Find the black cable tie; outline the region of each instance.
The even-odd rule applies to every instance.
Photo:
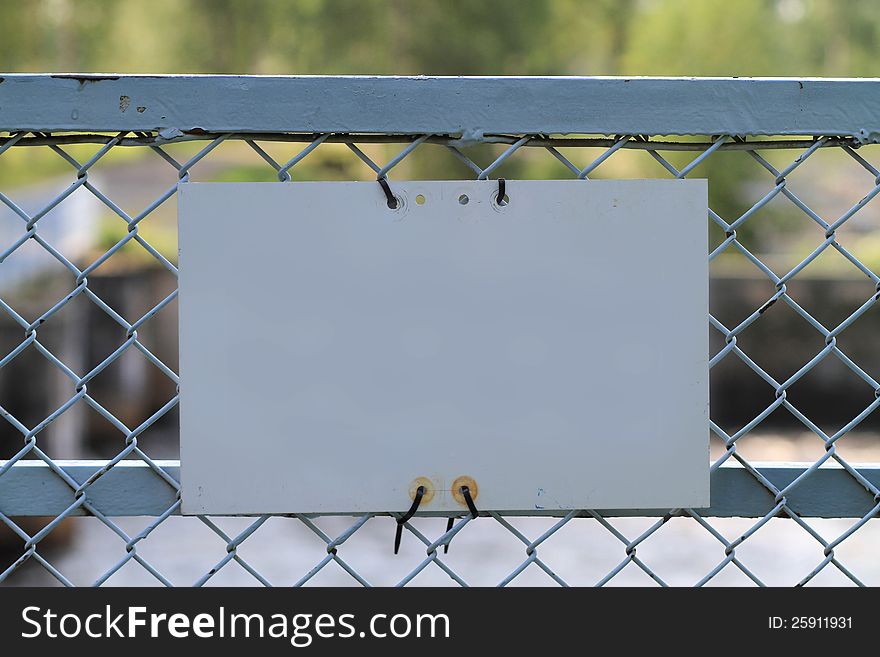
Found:
[[[455,517],[449,517],[447,522],[446,533],[448,533],[453,527]],[[449,545],[449,540],[444,545],[444,554],[448,553]]]
[[[384,177],[379,177],[377,180],[381,187],[386,197],[387,201],[387,206],[391,209],[397,209],[399,202],[392,192],[386,178]]]
[[[394,554],[396,555],[398,552],[402,536],[403,525],[413,517],[417,511],[426,492],[425,486],[420,485],[417,489],[410,509],[401,517],[397,521],[397,525],[394,544]]]
[[[476,507],[473,499],[470,493],[469,487],[465,485],[466,486],[461,486],[460,491],[465,500],[471,514],[473,520],[478,517],[479,513]]]
[[[504,198],[505,196],[506,182],[504,178],[498,178],[498,193],[496,199],[497,205],[502,206],[506,204]]]

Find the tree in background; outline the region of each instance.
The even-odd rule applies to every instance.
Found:
[[[873,0],[571,0],[512,2],[508,0],[217,0],[152,0],[147,6],[139,0],[0,0],[0,69],[11,72],[48,71],[287,74],[514,75],[570,75],[841,76],[870,75],[875,71],[875,45],[880,37],[880,15]],[[746,208],[750,180],[766,180],[766,173],[744,156],[713,156],[697,173],[712,178],[711,206],[730,221]],[[444,178],[461,174],[454,158],[415,158],[408,165],[415,176]],[[512,158],[503,175],[539,174],[554,163],[537,158]],[[757,221],[744,225],[741,238],[760,240]],[[643,175],[657,175],[647,156]],[[775,212],[773,204],[762,212]]]

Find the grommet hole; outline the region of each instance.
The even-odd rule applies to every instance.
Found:
[[[467,205],[469,201],[469,197],[465,194],[461,194],[458,199],[458,202],[462,205]]]
[[[417,205],[424,205],[426,201],[426,199],[424,195],[423,194],[419,194],[415,196],[415,201]]]

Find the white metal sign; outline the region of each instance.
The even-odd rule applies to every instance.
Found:
[[[576,181],[507,181],[508,205],[497,205],[498,181],[393,183],[401,206],[392,211],[377,183],[188,183],[180,186],[180,323],[182,500],[184,513],[230,514],[405,511],[419,485],[427,486],[421,511],[467,510],[459,488],[466,482],[480,510],[598,509],[696,507],[709,504],[707,326],[707,187],[702,180]]]

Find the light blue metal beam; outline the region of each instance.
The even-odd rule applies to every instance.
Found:
[[[760,135],[849,136],[863,142],[880,140],[880,79],[649,78],[507,77],[372,77],[152,76],[63,74],[0,74],[0,131],[161,131],[167,136],[195,131],[256,133],[265,132],[432,134],[460,135],[466,140],[480,140],[484,134],[534,134]]]
[[[167,511],[177,500],[177,491],[141,461],[122,461],[88,487],[89,501],[107,516],[158,516]],[[42,461],[20,461],[0,478],[0,511],[8,516],[57,516],[70,507],[75,500],[73,490]],[[788,497],[788,506],[802,517],[845,518],[862,518],[876,505],[872,495],[857,483],[853,477],[840,467],[823,467],[805,479]],[[714,472],[711,479],[712,507],[695,510],[705,517],[764,517],[775,505],[773,497],[748,471],[737,465],[725,465]],[[757,470],[781,490],[805,471],[809,464],[757,465]],[[83,483],[104,464],[98,461],[56,461],[58,465],[77,482]],[[664,516],[668,510],[637,509],[633,510],[601,510],[601,514],[607,516]],[[856,468],[862,475],[876,486],[880,486],[880,464]],[[158,465],[175,480],[179,482],[179,461],[159,461]],[[504,515],[553,515],[553,512],[529,511]],[[82,509],[77,509],[74,515],[83,515]]]

